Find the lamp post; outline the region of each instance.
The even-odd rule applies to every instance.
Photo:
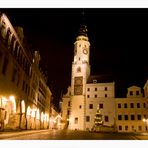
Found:
[[[148,131],[148,126],[147,128],[148,123],[148,119],[146,118],[145,117],[142,121],[146,124],[146,131]]]

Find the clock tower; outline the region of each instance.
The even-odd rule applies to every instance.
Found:
[[[69,129],[72,129],[85,130],[85,113],[86,99],[85,101],[86,93],[86,83],[88,78],[90,74],[89,56],[90,54],[90,45],[89,40],[87,34],[87,28],[85,24],[81,25],[79,30],[78,35],[74,44],[74,59],[72,63],[72,67],[71,86],[71,109],[70,116],[69,121],[70,119],[69,125]]]

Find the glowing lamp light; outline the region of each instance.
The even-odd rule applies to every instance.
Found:
[[[29,105],[27,108],[27,115],[31,115],[31,109]]]
[[[38,108],[36,114],[36,119],[40,119],[40,113]]]
[[[34,119],[35,115],[36,109],[33,108],[31,113],[31,117],[33,117]]]
[[[44,115],[42,111],[41,113],[41,122],[45,121],[44,120]]]
[[[25,103],[23,99],[21,102],[21,105],[22,113],[25,113]]]
[[[15,97],[14,96],[10,96],[9,99],[12,103],[12,109],[15,114],[16,112],[16,104]]]
[[[8,100],[4,97],[2,97],[1,104],[2,107],[5,108],[7,101]]]
[[[146,122],[146,119],[144,117],[143,122]]]

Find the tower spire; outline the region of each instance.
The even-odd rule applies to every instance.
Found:
[[[85,15],[84,10],[83,8],[82,15],[82,24],[81,22],[78,34],[79,36],[82,35],[87,37],[87,31],[88,33],[87,28],[87,27],[85,23],[85,18],[84,13]]]

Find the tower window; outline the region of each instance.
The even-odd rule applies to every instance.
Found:
[[[97,98],[97,95],[95,93],[95,98]]]
[[[87,91],[90,91],[90,88],[87,88]]]
[[[70,115],[70,110],[68,110],[67,113],[67,115]]]
[[[89,109],[93,109],[93,104],[89,104]]]
[[[75,122],[73,123],[78,124],[78,116],[77,118],[76,116],[75,121]]]
[[[81,107],[83,106],[79,105],[79,109],[83,108]]]
[[[105,98],[107,98],[107,94],[105,94]]]
[[[70,106],[70,100],[68,103],[68,106]]]
[[[97,91],[97,88],[95,88],[95,91]]]
[[[87,95],[87,98],[90,98],[90,95]]]
[[[81,72],[81,68],[79,66],[77,69],[77,72]]]

